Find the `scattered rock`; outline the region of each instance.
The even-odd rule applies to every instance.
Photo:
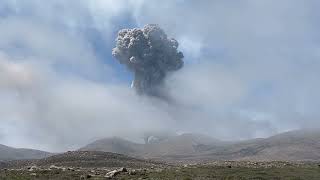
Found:
[[[60,167],[53,165],[52,164],[49,168],[50,170],[59,169],[60,169]]]
[[[103,177],[108,178],[112,178],[116,176],[116,175],[120,173],[116,170],[114,170],[109,172]]]
[[[56,166],[55,165],[51,165],[49,168],[49,170],[59,170],[66,171],[67,169],[68,168]]]
[[[122,167],[123,168],[118,169],[118,171],[123,172],[128,172],[126,168]]]
[[[71,171],[75,171],[75,169],[70,167],[68,167],[67,170]]]
[[[163,169],[159,168],[158,168],[153,171],[157,172],[158,172],[158,173],[163,171]]]
[[[107,173],[104,177],[107,178],[112,178],[116,176],[122,172],[127,172],[127,169],[125,168],[119,168],[121,169],[114,170]]]
[[[130,172],[129,170],[129,175],[136,175],[137,174],[136,170],[131,170]]]
[[[29,172],[30,171],[31,172],[38,169],[38,167],[36,166],[32,166],[27,168]]]

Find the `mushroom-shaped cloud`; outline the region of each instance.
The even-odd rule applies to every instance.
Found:
[[[165,32],[157,25],[153,24],[149,24],[140,29],[136,28],[132,29],[123,29],[119,31],[116,41],[116,47],[112,51],[113,56],[122,64],[125,64],[134,74],[134,79],[131,86],[140,94],[161,97],[163,96],[160,89],[168,72],[176,71],[183,67],[183,54],[177,50],[179,43],[174,39],[168,38]]]

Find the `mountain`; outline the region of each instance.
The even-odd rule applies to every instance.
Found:
[[[134,167],[138,168],[143,167],[160,165],[160,163],[156,163],[149,161],[131,157],[126,155],[108,152],[94,151],[68,151],[68,152],[51,156],[46,158],[41,159],[37,161],[36,165],[41,166],[47,166],[53,164],[57,166],[80,167]]]
[[[113,153],[109,152],[93,151],[68,151],[68,152],[52,155],[52,156],[40,159],[19,160],[15,160],[0,162],[0,170],[6,168],[11,168],[18,169],[30,167],[39,167],[47,169],[51,167],[58,168],[64,167],[91,168],[112,168],[119,167],[136,168],[161,167],[166,164],[131,157],[121,154]]]
[[[184,134],[177,136],[173,136],[161,141],[147,144],[138,144],[119,138],[107,139],[99,140],[86,146],[79,150],[96,151],[107,151],[126,154],[133,156],[154,159],[158,159],[172,161],[200,161],[223,160],[243,160],[266,161],[272,161],[276,160],[283,161],[320,161],[320,130],[296,130],[275,135],[268,138],[262,138],[233,142],[220,141],[203,135],[195,134]]]
[[[111,138],[106,138],[95,141],[79,149],[79,151],[97,151],[110,152],[135,156],[144,150],[141,144],[134,143],[124,139],[117,137],[113,137]]]
[[[15,148],[3,145],[0,145],[0,160],[4,161],[7,160],[27,159],[38,159],[50,156],[52,154],[50,153],[43,151],[31,149]]]
[[[224,160],[237,160],[260,161],[320,161],[320,130],[297,130],[279,134],[268,138],[261,138],[242,141],[229,143],[224,144],[216,146],[209,145],[204,147],[202,151],[196,153],[180,156],[170,157],[170,160],[186,160],[201,161]]]
[[[146,144],[140,144],[131,142],[117,137],[100,139],[83,147],[78,150],[81,151],[101,151],[117,153],[124,154],[136,157],[151,158],[155,158],[168,156],[183,155],[193,154],[199,151],[204,147],[209,146],[221,145],[225,143],[218,140],[204,135],[198,134],[192,134],[188,133],[188,134],[177,135],[168,137],[168,138]]]
[[[250,160],[287,160],[294,161],[298,160],[311,161],[320,161],[320,130],[295,130],[297,131],[292,131],[276,135],[269,138],[259,140],[253,143],[249,143],[243,142],[238,145],[244,146],[243,150],[247,150],[252,152],[252,154],[247,155],[239,159]]]
[[[233,142],[220,141],[210,137],[199,134],[186,134],[170,136],[165,139],[155,141],[145,144],[136,143],[116,137],[100,139],[83,147],[76,151],[59,154],[53,154],[42,151],[30,149],[14,148],[3,145],[0,145],[0,167],[4,167],[13,164],[14,166],[21,165],[35,164],[42,165],[52,164],[71,165],[82,163],[81,166],[99,165],[104,166],[123,165],[127,162],[139,166],[150,161],[141,160],[141,158],[173,162],[207,162],[215,160],[256,161],[320,161],[320,130],[296,130],[275,135],[270,137]]]
[[[175,136],[168,137],[168,138],[161,141],[155,143],[145,144],[143,148],[144,150],[143,156],[147,158],[153,158],[169,156],[194,154],[200,151],[202,151],[202,148],[206,146],[213,146],[225,144],[223,142],[213,138],[204,135],[187,133],[188,134],[184,134]]]

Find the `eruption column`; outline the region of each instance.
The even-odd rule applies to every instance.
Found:
[[[134,74],[134,79],[131,86],[136,90],[138,94],[141,94],[159,97],[163,97],[161,90],[161,86],[168,72],[176,71],[183,67],[183,54],[177,50],[179,43],[174,39],[168,38],[165,32],[157,25],[153,24],[149,24],[140,29],[136,28],[132,29],[124,29],[119,31],[116,41],[116,47],[112,51],[113,56],[122,64],[125,64]]]

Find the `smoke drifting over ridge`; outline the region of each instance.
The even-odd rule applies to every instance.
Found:
[[[195,1],[97,0],[41,1],[35,0],[23,1],[1,0],[0,5],[0,95],[1,99],[0,106],[0,143],[17,147],[39,148],[50,151],[73,150],[97,138],[116,136],[135,138],[143,132],[150,132],[166,130],[170,131],[204,133],[219,139],[234,140],[269,136],[278,132],[307,127],[319,127],[320,85],[318,78],[320,74],[319,34],[320,26],[317,20],[319,1],[278,1],[274,0],[260,1],[238,1],[236,5],[230,1]],[[171,74],[167,72],[163,80],[165,86],[157,85],[166,89],[160,93],[168,93],[172,103],[168,103],[162,99],[138,95],[128,87],[128,74],[116,66],[118,62],[112,58],[111,51],[114,46],[115,31],[127,26],[141,27],[150,22],[158,24],[170,37],[174,37],[179,43],[179,49],[185,55],[183,68]]]
[[[119,31],[116,41],[116,46],[112,52],[113,56],[122,64],[125,64],[134,74],[134,79],[131,86],[136,90],[138,94],[144,94],[158,97],[162,97],[163,95],[160,91],[160,86],[162,85],[167,73],[173,71],[180,70],[183,66],[183,54],[177,50],[179,43],[174,39],[169,39],[166,34],[158,25],[153,24],[149,24],[140,29],[135,28],[133,29],[124,29]]]

